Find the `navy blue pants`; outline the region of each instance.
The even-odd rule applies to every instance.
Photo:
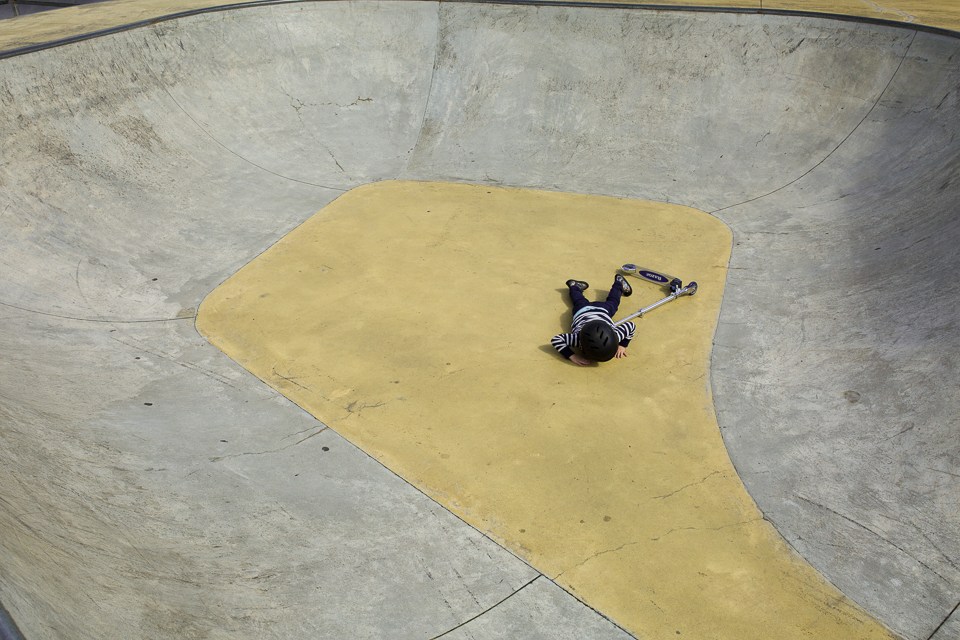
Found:
[[[604,302],[589,302],[580,289],[574,286],[569,288],[570,297],[573,303],[573,313],[575,317],[580,310],[586,307],[592,307],[605,309],[612,319],[617,312],[622,294],[622,288],[619,282],[615,281],[609,292],[608,296]]]

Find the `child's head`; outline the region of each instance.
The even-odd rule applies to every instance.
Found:
[[[601,320],[593,320],[584,325],[580,333],[580,345],[585,357],[593,361],[602,362],[610,360],[617,354],[617,341],[613,326]]]

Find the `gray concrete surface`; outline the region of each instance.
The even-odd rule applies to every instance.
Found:
[[[938,72],[960,53],[955,40],[918,33],[882,96],[841,146],[810,173],[773,195],[717,213],[736,230],[736,245],[713,360],[717,410],[729,449],[740,474],[765,513],[797,550],[870,610],[882,612],[896,630],[910,638],[928,638],[960,599],[960,509],[960,397],[957,393],[960,248],[955,177],[960,166],[956,147],[957,77]],[[763,255],[780,255],[780,261],[763,261]]]
[[[536,578],[535,571],[464,524],[240,368],[198,336],[191,320],[202,298],[227,276],[348,188],[398,174],[417,138],[435,50],[437,7],[424,4],[357,5],[344,3],[214,14],[2,61],[4,113],[0,205],[3,324],[0,333],[2,406],[1,598],[27,638],[432,638],[482,613]],[[558,606],[570,616],[598,617],[568,595]],[[532,632],[550,635],[553,619],[536,619]],[[626,635],[600,617],[611,638]]]
[[[712,385],[719,422],[734,463],[767,519],[829,580],[906,639],[956,638],[960,590],[960,434],[958,384],[960,233],[958,218],[958,39],[909,30],[819,19],[666,11],[419,3],[328,2],[252,8],[186,18],[0,61],[0,315],[0,598],[29,640],[40,638],[426,638],[567,637],[626,638],[626,634],[408,486],[201,340],[191,324],[197,305],[214,286],[343,191],[370,181],[394,178],[467,181],[684,203],[713,213],[732,228],[735,242],[713,358]]]

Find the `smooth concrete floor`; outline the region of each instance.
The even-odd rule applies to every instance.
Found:
[[[956,37],[909,27],[951,15],[947,3],[888,7],[901,26],[802,16],[447,3],[327,2],[262,6],[189,16],[3,59],[0,84],[4,113],[0,175],[1,353],[0,598],[29,640],[36,638],[325,638],[668,637],[786,637],[805,628],[757,617],[754,611],[776,606],[768,589],[729,600],[743,610],[736,627],[630,600],[655,593],[706,599],[703,591],[667,572],[626,564],[596,572],[587,594],[512,532],[510,521],[485,524],[479,508],[461,511],[429,481],[409,483],[353,443],[360,432],[311,416],[206,342],[193,326],[198,307],[217,286],[326,206],[382,180],[454,182],[565,193],[680,204],[729,229],[731,251],[716,328],[701,392],[709,394],[727,453],[769,538],[803,570],[805,587],[840,591],[822,612],[867,611],[848,637],[957,638],[960,634],[960,447],[958,443],[958,166]],[[3,22],[0,37],[7,51],[200,6],[119,1]],[[554,307],[534,306],[550,326],[521,331],[547,339],[558,330],[562,283],[573,272],[536,275]],[[626,367],[582,371],[539,349],[535,367],[594,374],[591,386]],[[601,242],[577,249],[593,274],[628,259],[604,254]],[[638,581],[613,603],[595,595],[618,573]],[[653,313],[678,321],[709,299],[705,293]],[[506,252],[516,272],[542,272],[542,254]],[[686,502],[688,511],[747,495],[723,488]],[[549,547],[572,557],[588,548],[558,530]],[[456,403],[449,398],[417,413],[423,430]],[[503,206],[504,220],[528,226],[545,214]],[[348,256],[372,228],[360,226],[354,240],[323,238]],[[383,281],[416,265],[391,259],[373,271]],[[434,480],[469,472],[469,464],[436,463]],[[502,427],[507,413],[472,417],[471,428]],[[642,332],[627,362],[644,368]],[[653,483],[674,477],[675,465],[643,476]],[[616,431],[629,450],[630,424],[620,415]],[[525,364],[514,362],[502,377],[522,380]],[[645,402],[641,387],[618,412]],[[571,232],[594,221],[591,213],[572,222]],[[367,416],[379,400],[358,396]],[[676,548],[662,566],[685,562]],[[461,481],[448,495],[470,495]]]

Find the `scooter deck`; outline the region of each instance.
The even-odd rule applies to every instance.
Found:
[[[665,286],[671,285],[674,281],[679,279],[655,270],[629,263],[622,265],[621,270],[625,274],[640,278],[658,284]]]

